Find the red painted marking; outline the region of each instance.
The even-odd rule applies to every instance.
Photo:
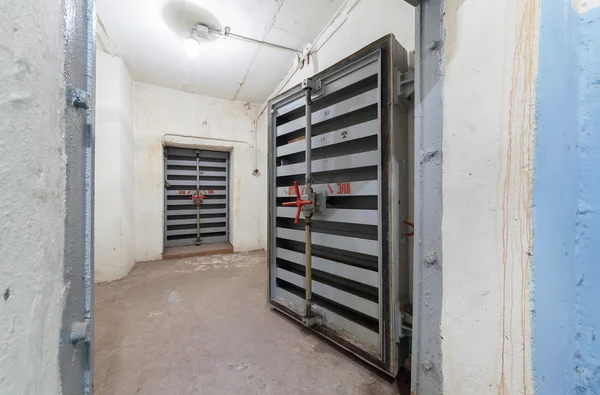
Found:
[[[293,186],[289,186],[288,189],[287,194],[290,195],[294,195],[294,188]]]
[[[332,193],[333,195],[334,191],[333,188],[328,184],[328,188],[331,194]]]
[[[301,193],[303,196],[305,192],[305,187],[303,187]]]
[[[195,195],[190,196],[191,199],[194,200],[197,206],[200,206],[201,202],[202,198],[203,199],[207,197],[200,194],[200,190],[197,190]]]
[[[349,183],[338,183],[337,185],[338,189],[337,193],[340,194],[351,194],[351,184]]]
[[[406,220],[403,220],[404,223],[413,228],[413,231],[409,233],[405,233],[402,235],[408,237],[410,236],[414,236],[414,223],[410,222]]]
[[[188,194],[185,190],[180,190],[178,191],[179,195],[183,195]]]
[[[208,194],[214,194],[214,190],[208,190]]]

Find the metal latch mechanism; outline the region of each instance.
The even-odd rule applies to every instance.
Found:
[[[314,214],[324,214],[326,206],[326,197],[324,193],[313,192],[311,201],[311,195],[301,195],[298,182],[294,181],[294,189],[296,200],[294,201],[281,203],[283,206],[288,207],[296,206],[297,208],[294,224],[298,224],[300,215],[301,212],[305,218],[310,218]]]
[[[414,92],[414,72],[401,72],[397,71],[395,79],[396,89],[396,93],[395,102],[397,103],[408,100]]]
[[[298,182],[294,180],[294,189],[296,197],[296,201],[288,202],[284,202],[282,205],[286,207],[294,206],[298,207],[297,208],[294,224],[298,224],[300,215],[301,211],[306,217],[311,215],[313,211],[313,204],[312,200],[304,199],[303,201],[303,197],[300,193]]]

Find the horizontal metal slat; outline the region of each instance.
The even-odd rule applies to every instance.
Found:
[[[378,181],[374,180],[370,181],[357,181],[345,183],[317,184],[313,184],[313,188],[315,191],[324,193],[328,196],[369,196],[378,195]],[[277,187],[277,197],[283,197],[296,196],[292,185],[287,187]],[[300,185],[300,189],[304,189],[304,185]]]
[[[168,228],[166,232],[167,236],[186,235],[192,235],[195,237],[197,233],[195,228],[191,228],[187,229],[180,229],[170,230]]]
[[[167,236],[184,235],[189,235],[187,234],[196,235],[197,230],[195,228],[169,230],[167,227]],[[205,234],[225,232],[227,227],[200,227],[200,233]]]
[[[360,153],[317,160],[312,160],[312,172],[315,173],[330,171],[336,171],[377,165],[379,160],[379,151],[369,151]],[[304,162],[303,162],[290,165],[281,166],[277,167],[277,177],[301,174],[305,174],[306,166]]]
[[[203,206],[221,204],[227,204],[227,199],[203,199],[201,203],[201,213],[202,211]]]
[[[170,190],[167,191],[167,196],[183,196],[187,195],[190,196],[195,194],[197,189],[192,189]],[[223,189],[224,190],[200,190],[200,194],[203,195],[226,195],[227,191]]]
[[[337,91],[367,78],[378,73],[379,67],[377,55],[364,59],[356,63],[351,65],[337,73],[322,80],[324,95],[329,95]]]
[[[172,166],[192,167],[195,169],[197,166],[197,161],[195,157],[194,158],[190,158],[190,160],[186,160],[176,159],[178,160],[172,159],[167,159],[167,167]]]
[[[167,181],[169,176],[191,176],[196,177],[198,173],[201,180],[203,176],[206,177],[221,177],[225,178],[227,174],[226,171],[202,171],[198,172],[194,169],[195,170],[181,170],[177,169],[173,170],[168,168],[166,172],[167,176]]]
[[[197,167],[197,161],[194,157],[194,160],[185,161],[179,160],[167,159],[167,166],[190,166]],[[226,168],[227,164],[224,162],[214,162],[200,161],[199,164],[200,167],[213,167]]]
[[[377,103],[378,99],[379,89],[376,88],[358,95],[315,112],[312,115],[312,125],[316,125],[327,120],[346,114]],[[306,125],[306,118],[303,116],[287,123],[281,125],[277,127],[277,136],[279,137],[304,128]]]
[[[171,220],[167,219],[167,227],[171,226],[182,225],[191,225],[196,224],[196,218],[192,218],[194,219],[187,219]],[[226,221],[226,217],[219,217],[215,218],[200,218],[200,224],[218,223]]]
[[[167,200],[167,206],[175,206],[196,205],[195,201],[190,198],[189,199],[183,200]]]
[[[196,187],[196,180],[168,180],[169,185],[172,187],[184,186],[187,187],[191,186]],[[211,189],[209,187],[224,186],[228,185],[226,181],[200,181],[199,184],[202,187],[207,187],[207,189]],[[190,189],[188,188],[180,188],[183,189]]]
[[[379,66],[378,63],[378,55],[374,55],[349,66],[332,76],[326,77],[321,81],[323,86],[322,90],[313,92],[313,97],[321,97],[332,94],[344,88],[378,73]],[[304,106],[305,104],[305,96],[302,96],[290,102],[285,102],[281,105],[275,108],[277,116],[280,116]]]
[[[371,225],[378,225],[378,210],[364,210],[342,209],[333,209],[327,208],[324,213],[315,213],[312,220],[319,221],[325,221]],[[277,207],[277,216],[285,218],[295,218],[296,212],[296,208],[290,207]],[[303,213],[300,218],[304,218]]]
[[[192,205],[196,205],[195,201],[190,198],[188,199],[175,200],[169,199],[167,201],[167,206],[171,206]],[[226,204],[228,200],[224,199],[203,199],[201,203],[201,207],[205,205]]]
[[[180,215],[196,215],[196,208],[188,210],[187,209],[181,210],[167,210],[167,216]],[[202,209],[201,214],[222,214],[226,213],[227,209]]]
[[[378,242],[375,240],[371,240],[333,235],[322,233],[312,232],[312,244],[321,246],[334,248],[346,251],[355,252],[369,255],[378,256]],[[305,233],[302,231],[277,227],[276,232],[276,237],[304,243],[305,241]]]
[[[177,148],[173,148],[167,147],[166,150],[167,158],[174,156],[192,157],[195,158],[196,156],[196,151],[192,149]]]
[[[228,158],[228,154],[227,152],[209,151],[200,151],[198,155],[199,158],[223,159],[227,159]]]
[[[326,323],[330,323],[334,328],[343,330],[359,340],[355,340],[350,337],[345,339],[362,349],[366,343],[377,348],[379,347],[379,334],[368,329],[339,315],[321,307],[318,303],[313,303],[313,309],[316,314],[324,319]],[[304,299],[303,299],[276,286],[273,293],[273,300],[278,303],[290,309],[300,315],[304,315]]]
[[[200,227],[200,232],[202,236],[202,234],[206,234],[217,233],[226,232],[227,230],[226,226],[222,226],[224,227]],[[225,225],[224,221],[223,220],[223,225]]]
[[[312,258],[312,268],[318,270],[337,276],[365,284],[374,287],[379,288],[379,273],[338,262],[314,256]],[[305,254],[281,248],[276,248],[276,257],[304,266],[305,266]]]
[[[312,289],[313,293],[364,314],[377,319],[379,318],[379,305],[376,303],[358,296],[313,280],[312,283]],[[297,286],[303,289],[305,288],[305,278],[299,275],[280,268],[276,268],[276,276],[281,279]]]
[[[315,149],[342,143],[378,134],[378,126],[379,124],[377,120],[373,120],[346,128],[323,134],[318,136],[312,137],[311,142],[311,146],[313,150]],[[302,140],[277,147],[277,157],[305,151],[306,147],[306,141]]]

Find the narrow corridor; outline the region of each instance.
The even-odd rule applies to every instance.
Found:
[[[191,258],[137,264],[124,280],[96,285],[95,321],[95,395],[232,394],[322,394],[333,395],[370,394],[385,395],[398,393],[397,386],[345,352],[338,349],[315,334],[268,307],[266,293],[266,254],[262,252]]]

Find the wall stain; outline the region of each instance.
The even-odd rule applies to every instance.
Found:
[[[537,46],[537,12],[539,8],[539,0],[524,0],[518,3],[516,44],[512,60],[508,126],[508,145],[506,153],[506,168],[503,176],[502,201],[502,262],[503,266],[502,307],[501,369],[498,395],[507,395],[511,393],[512,386],[507,385],[507,373],[511,374],[511,382],[515,377],[515,356],[513,338],[513,329],[520,330],[521,352],[521,367],[522,393],[527,394],[529,385],[528,374],[529,361],[527,357],[529,284],[530,258],[529,251],[532,241],[531,219],[533,135],[535,124],[534,98],[538,51]],[[520,270],[520,295],[520,319],[519,328],[513,328],[513,311],[515,300],[515,270]],[[506,359],[507,347],[506,340],[510,338],[510,370]]]

